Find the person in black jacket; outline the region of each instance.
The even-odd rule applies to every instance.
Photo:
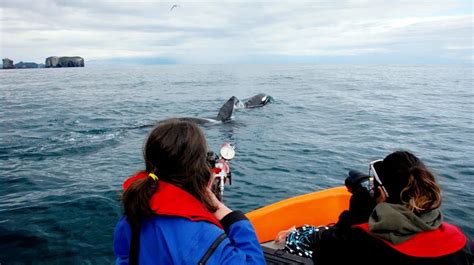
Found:
[[[371,175],[365,188],[353,192],[350,203],[350,209],[341,213],[337,225],[327,228],[322,228],[312,235],[310,239],[313,252],[313,260],[315,264],[421,264],[425,265],[444,264],[462,264],[473,265],[474,243],[455,226],[443,221],[443,216],[440,209],[441,201],[440,189],[433,175],[421,161],[414,155],[405,151],[398,151],[388,155],[385,159],[370,163]]]

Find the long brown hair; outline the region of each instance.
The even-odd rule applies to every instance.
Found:
[[[171,119],[160,122],[151,132],[145,143],[143,150],[146,172],[156,174],[159,178],[158,182],[149,177],[137,180],[128,187],[123,194],[122,199],[125,215],[128,221],[133,225],[138,225],[141,220],[153,216],[153,212],[149,205],[150,199],[157,190],[160,180],[162,180],[175,185],[183,189],[192,195],[202,203],[206,208],[212,212],[216,210],[206,191],[207,186],[211,177],[211,172],[206,159],[207,153],[207,144],[202,130],[193,122],[176,119]]]
[[[428,211],[432,209],[437,208],[441,205],[441,192],[439,187],[435,180],[434,176],[430,171],[425,168],[419,167],[415,167],[410,170],[410,174],[408,178],[408,183],[406,187],[401,191],[400,195],[400,199],[403,204],[409,209],[414,212],[421,213]]]
[[[383,183],[389,194],[388,202],[402,204],[410,210],[416,213],[420,214],[436,208],[440,207],[442,201],[440,188],[434,176],[418,157],[411,153],[406,151],[396,151],[386,157],[383,161],[381,176]]]

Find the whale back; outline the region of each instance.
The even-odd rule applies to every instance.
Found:
[[[246,108],[250,108],[261,107],[265,105],[269,102],[270,98],[268,95],[261,93],[260,93],[246,100],[244,104]]]

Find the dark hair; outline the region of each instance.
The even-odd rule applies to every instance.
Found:
[[[397,151],[387,156],[383,161],[379,175],[383,183],[389,194],[387,201],[393,203],[402,204],[415,213],[423,213],[436,208],[440,207],[442,199],[439,186],[436,181],[434,176],[422,162],[418,157],[411,153],[406,151]]]
[[[142,219],[150,217],[154,214],[152,209],[150,209],[149,202],[151,198],[156,191],[161,180],[175,185],[183,189],[202,202],[204,206],[212,212],[217,210],[208,196],[206,189],[211,176],[211,172],[206,159],[207,155],[207,144],[202,130],[193,122],[176,119],[170,119],[161,122],[152,130],[147,139],[144,146],[143,152],[147,173],[155,173],[158,177],[160,181],[156,181],[149,177],[136,180],[127,188],[123,194],[122,199],[124,207],[124,211],[128,221],[133,225],[137,225]]]

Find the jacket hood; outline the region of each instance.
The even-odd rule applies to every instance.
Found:
[[[401,243],[409,239],[413,236],[420,232],[435,230],[441,225],[443,218],[441,211],[438,209],[434,209],[428,212],[418,215],[417,215],[402,205],[386,203],[379,203],[374,209],[369,219],[369,228],[371,233],[392,243],[396,244]]]
[[[206,221],[212,223],[221,228],[223,228],[215,216],[198,200],[193,196],[184,190],[174,185],[161,180],[158,180],[158,188],[150,200],[150,208],[158,215],[173,216],[182,217],[194,221]],[[123,189],[125,190],[136,180],[148,177],[148,172],[141,171],[127,180],[123,184]]]

